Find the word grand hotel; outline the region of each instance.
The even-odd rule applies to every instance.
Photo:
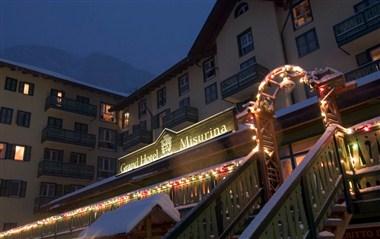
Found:
[[[37,238],[285,238],[353,239],[358,238],[379,238],[380,132],[380,0],[217,0],[207,19],[186,56],[164,72],[131,94],[127,95],[95,87],[49,71],[0,58],[0,235],[0,239]]]

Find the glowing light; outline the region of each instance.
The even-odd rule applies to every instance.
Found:
[[[354,132],[352,128],[347,128],[346,130],[345,128],[345,133],[349,135],[353,134],[353,132]]]
[[[369,127],[371,126],[367,125],[363,127],[363,129],[365,132],[369,132],[371,128]]]

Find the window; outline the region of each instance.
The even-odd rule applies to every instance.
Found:
[[[26,147],[24,146],[16,145],[14,146],[15,152],[13,160],[14,158],[14,160],[23,161],[25,157],[25,155]]]
[[[13,109],[4,107],[1,107],[0,112],[0,123],[6,124],[10,124],[12,123]]]
[[[52,198],[56,197],[56,191],[57,185],[54,183],[41,182],[40,187],[40,197],[48,197]]]
[[[157,108],[163,107],[166,103],[166,88],[164,87],[160,89],[157,92]]]
[[[115,123],[116,121],[115,112],[111,112],[110,110],[112,107],[112,105],[110,104],[105,103],[101,103],[100,108],[101,106],[101,113],[100,117],[103,121]]]
[[[67,194],[75,191],[79,189],[85,187],[81,185],[69,184],[71,185],[64,185],[64,194]]]
[[[206,81],[213,78],[216,74],[216,70],[214,57],[209,59],[204,61],[203,64],[203,73],[204,81]]]
[[[88,125],[86,124],[75,122],[74,126],[74,130],[77,132],[81,133],[82,134],[87,134],[88,132]]]
[[[315,29],[313,29],[301,35],[296,38],[296,41],[298,52],[299,57],[302,57],[318,49],[319,49],[319,45],[317,35]]]
[[[187,92],[189,91],[189,79],[188,74],[185,74],[181,76],[178,79],[178,86],[179,96],[181,96]]]
[[[359,4],[354,5],[354,8],[355,12],[359,12],[364,10],[373,4],[379,3],[380,1],[378,0],[363,0],[358,3]]]
[[[242,33],[239,36],[238,34],[238,39],[239,55],[242,56],[243,56],[254,50],[254,45],[252,33],[251,29],[248,29]]]
[[[60,90],[55,89],[51,89],[50,95],[54,97],[56,97],[56,102],[58,103],[62,103],[64,96],[64,92]]]
[[[247,3],[243,2],[238,5],[237,6],[234,13],[235,18],[236,18],[248,11],[249,8]]]
[[[71,152],[70,158],[70,162],[75,164],[79,164],[84,165],[86,164],[86,154],[82,153],[75,152]]]
[[[31,114],[30,112],[21,111],[17,111],[17,117],[16,124],[19,126],[25,127],[29,127],[30,126]]]
[[[98,146],[104,148],[112,149],[116,149],[116,135],[117,135],[115,130],[104,128],[99,128],[99,139]]]
[[[89,104],[90,103],[90,99],[88,97],[80,96],[79,95],[76,97],[76,101],[84,104]]]
[[[240,64],[240,70],[244,70],[250,67],[251,66],[256,64],[256,58],[254,57],[253,57],[249,58],[249,59],[245,61]]]
[[[190,106],[190,99],[191,98],[187,97],[185,98],[181,100],[180,99],[179,106],[180,108],[188,106]]]
[[[104,157],[98,157],[97,172],[97,177],[98,179],[110,177],[116,173],[116,159],[112,158]]]
[[[208,104],[216,100],[217,100],[218,96],[217,89],[217,84],[215,83],[205,88],[205,100],[206,104]]]
[[[17,223],[9,222],[5,222],[7,223],[3,223],[2,231],[6,231],[11,229],[17,227]]]
[[[299,1],[293,5],[292,9],[292,13],[293,25],[294,29],[298,29],[303,26],[313,21],[312,11],[311,10],[311,6],[309,0],[301,0],[303,1]]]
[[[122,124],[122,128],[124,129],[128,127],[129,123],[129,119],[130,115],[129,112],[123,112],[122,115],[122,122],[121,120]]]
[[[138,110],[139,118],[140,118],[146,114],[147,110],[147,103],[146,99],[141,99],[138,103]]]
[[[55,149],[45,148],[44,151],[44,160],[48,160],[52,161],[61,162],[63,161],[63,156],[64,152],[63,150],[59,150]]]
[[[19,161],[30,161],[31,157],[31,147],[29,146],[13,144],[5,143],[0,143],[0,159],[12,160]]]
[[[378,46],[369,50],[369,55],[371,60],[374,61],[380,60],[380,46]]]
[[[21,93],[25,95],[30,95],[31,97],[34,93],[34,85],[33,83],[25,82],[20,82],[19,87],[19,93]]]
[[[27,182],[19,180],[14,180],[0,179],[0,196],[7,197],[25,197],[26,191]]]
[[[52,117],[48,117],[48,127],[52,128],[61,129],[62,129],[63,124],[63,120],[59,118]]]
[[[152,119],[152,123],[151,125],[153,129],[157,129],[163,127],[164,125],[164,120],[165,116],[169,114],[170,113],[170,109],[166,109],[157,114],[153,117],[152,117],[151,121]]]
[[[7,144],[5,143],[0,143],[0,160],[5,159],[6,159],[6,154]]]
[[[4,89],[6,90],[13,91],[15,92],[17,88],[17,80],[9,77],[6,77],[5,85]]]

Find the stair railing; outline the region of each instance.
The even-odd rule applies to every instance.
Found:
[[[336,125],[331,125],[307,154],[302,162],[294,171],[265,205],[256,217],[244,231],[240,238],[264,238],[268,239],[273,238],[317,238],[318,232],[322,229],[323,225],[332,209],[340,197],[344,197],[348,203],[347,186],[345,182],[345,173],[340,163],[340,160],[347,161],[347,156],[344,141],[341,140],[344,135]]]
[[[228,235],[241,232],[250,220],[250,216],[256,213],[261,207],[263,203],[263,189],[260,182],[258,155],[253,153],[242,165],[209,194],[206,198],[190,211],[188,215],[171,230],[164,238],[168,239],[177,238],[191,239],[200,238],[224,238]]]

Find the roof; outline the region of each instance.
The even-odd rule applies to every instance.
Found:
[[[123,234],[128,234],[132,232],[134,228],[149,215],[151,215],[152,223],[155,224],[160,224],[170,222],[178,222],[180,219],[180,215],[177,209],[175,208],[173,203],[168,195],[163,193],[161,194],[154,195],[148,198],[127,203],[127,204],[113,211],[108,212],[104,214],[81,233],[79,238],[84,238],[105,237]],[[154,210],[157,206],[159,210]]]
[[[17,62],[10,60],[2,58],[0,58],[0,66],[4,65],[13,68],[17,68],[23,71],[26,71],[32,73],[30,74],[35,74],[40,75],[43,77],[53,78],[73,85],[83,87],[93,91],[94,90],[98,91],[98,92],[110,94],[117,97],[126,97],[129,95],[128,94],[111,90],[77,80],[59,73],[48,70],[31,65]]]

